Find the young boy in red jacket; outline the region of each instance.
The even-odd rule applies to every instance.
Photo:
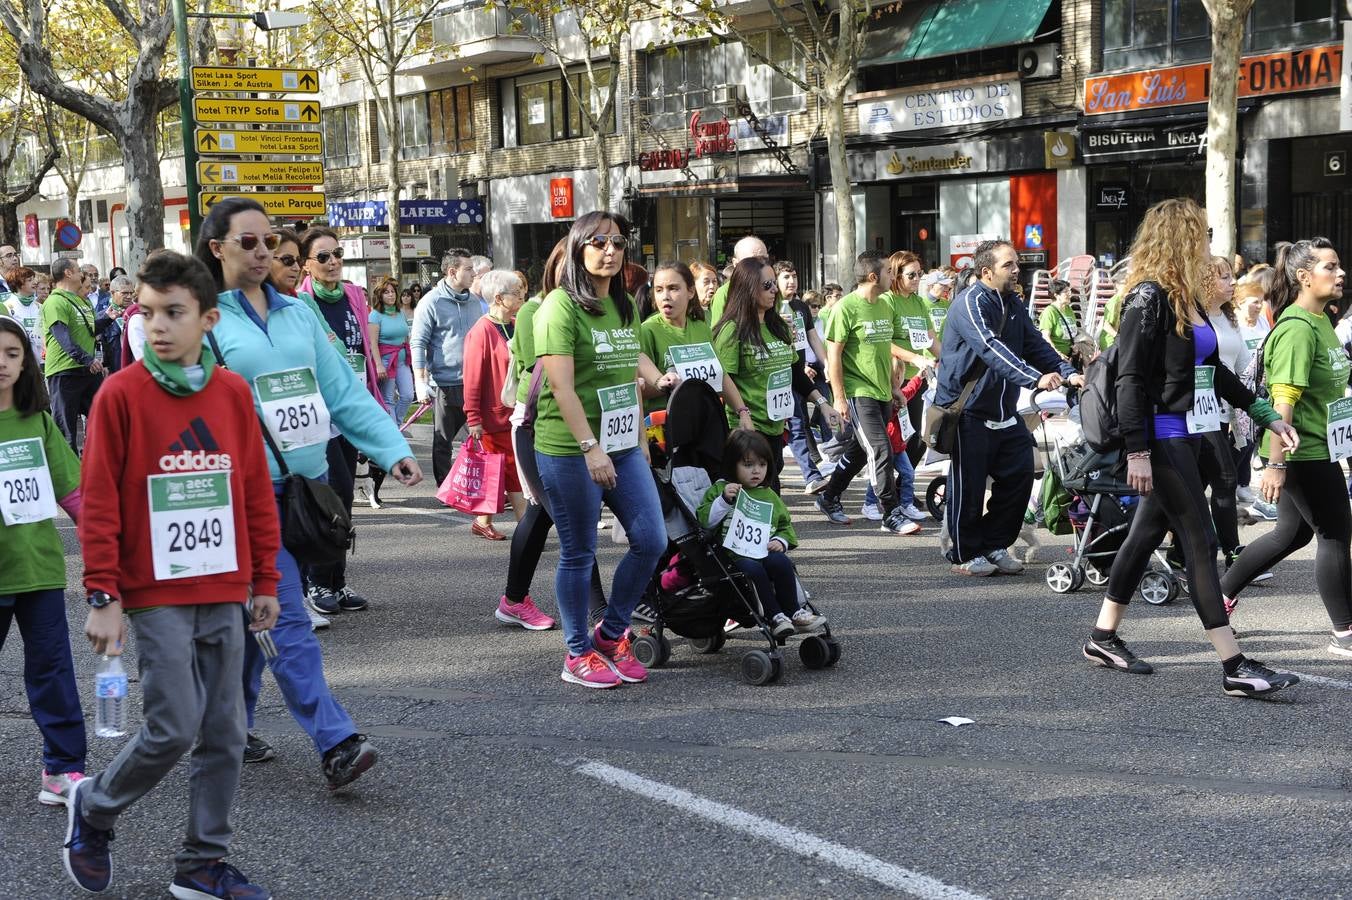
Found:
[[[81,490],[92,498],[79,528],[90,609],[85,630],[96,654],[121,654],[127,613],[136,630],[144,723],[104,772],[80,782],[72,796],[63,859],[68,874],[80,887],[96,893],[110,886],[112,869],[109,847],[117,817],[158,783],[191,750],[189,821],[170,891],[175,898],[269,898],[225,860],[232,834],[228,816],[238,786],[246,737],[242,675],[246,615],[254,632],[270,629],[278,617],[276,556],[280,544],[279,523],[259,425],[249,387],[239,376],[219,368],[202,338],[219,318],[213,278],[200,260],[170,252],[149,259],[138,275],[148,344],[142,361],[112,376],[99,391],[89,418]]]

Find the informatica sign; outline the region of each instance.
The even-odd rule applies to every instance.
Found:
[[[1207,102],[1210,94],[1211,63],[1203,63],[1087,78],[1084,83],[1084,111],[1086,115],[1095,115],[1154,109]],[[1239,62],[1238,98],[1267,96],[1338,87],[1343,60],[1342,45],[1324,46],[1244,57]]]
[[[1021,84],[1017,78],[1003,78],[995,80],[953,83],[878,95],[867,95],[857,99],[860,132],[867,134],[888,134],[984,123],[1016,120],[1022,116]]]
[[[401,225],[482,225],[485,219],[483,201],[470,199],[423,200],[401,200],[399,206]],[[388,201],[367,201],[336,201],[328,203],[327,214],[330,225],[337,227],[374,228],[386,226],[388,222]]]

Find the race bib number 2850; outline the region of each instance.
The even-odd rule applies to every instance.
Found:
[[[42,441],[38,437],[0,443],[0,515],[6,525],[12,526],[37,522],[55,518],[57,507],[56,499]]]

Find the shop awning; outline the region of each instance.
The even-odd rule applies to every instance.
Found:
[[[987,48],[1022,44],[1033,40],[1052,0],[1021,0],[1017,4],[1004,0],[932,0],[926,3],[904,3],[894,14],[877,17],[866,38],[865,57],[859,65],[870,66],[899,63],[970,52]]]

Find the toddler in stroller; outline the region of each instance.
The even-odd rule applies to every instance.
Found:
[[[661,667],[671,655],[671,644],[664,633],[668,630],[689,639],[699,653],[718,653],[728,640],[723,625],[731,618],[749,629],[738,634],[764,638],[766,648],[745,651],[741,661],[742,678],[759,686],[779,680],[783,669],[781,648],[789,638],[800,637],[799,654],[806,669],[821,669],[837,663],[841,649],[824,618],[817,614],[785,553],[768,549],[772,539],[788,550],[797,542],[782,501],[765,487],[737,485],[737,492],[728,492],[729,483],[713,484],[728,454],[732,472],[743,458],[746,431],[735,436],[736,456],[729,449],[728,426],[717,394],[703,381],[684,380],[669,399],[666,427],[666,466],[653,468],[670,540],[670,560],[654,578],[646,597],[655,619],[633,642],[634,653],[645,666]],[[742,508],[742,541],[748,541],[788,565],[758,574],[736,565],[740,554],[748,564],[760,563],[743,550],[737,551],[738,506]],[[706,519],[721,497],[727,507],[711,531],[703,527],[695,509],[704,504]],[[775,628],[774,612],[789,616],[802,608],[797,625]],[[762,464],[762,480],[770,462],[768,442],[760,438],[762,446],[756,456]],[[732,551],[723,547],[721,531],[731,535]],[[751,509],[751,500],[765,509]]]

